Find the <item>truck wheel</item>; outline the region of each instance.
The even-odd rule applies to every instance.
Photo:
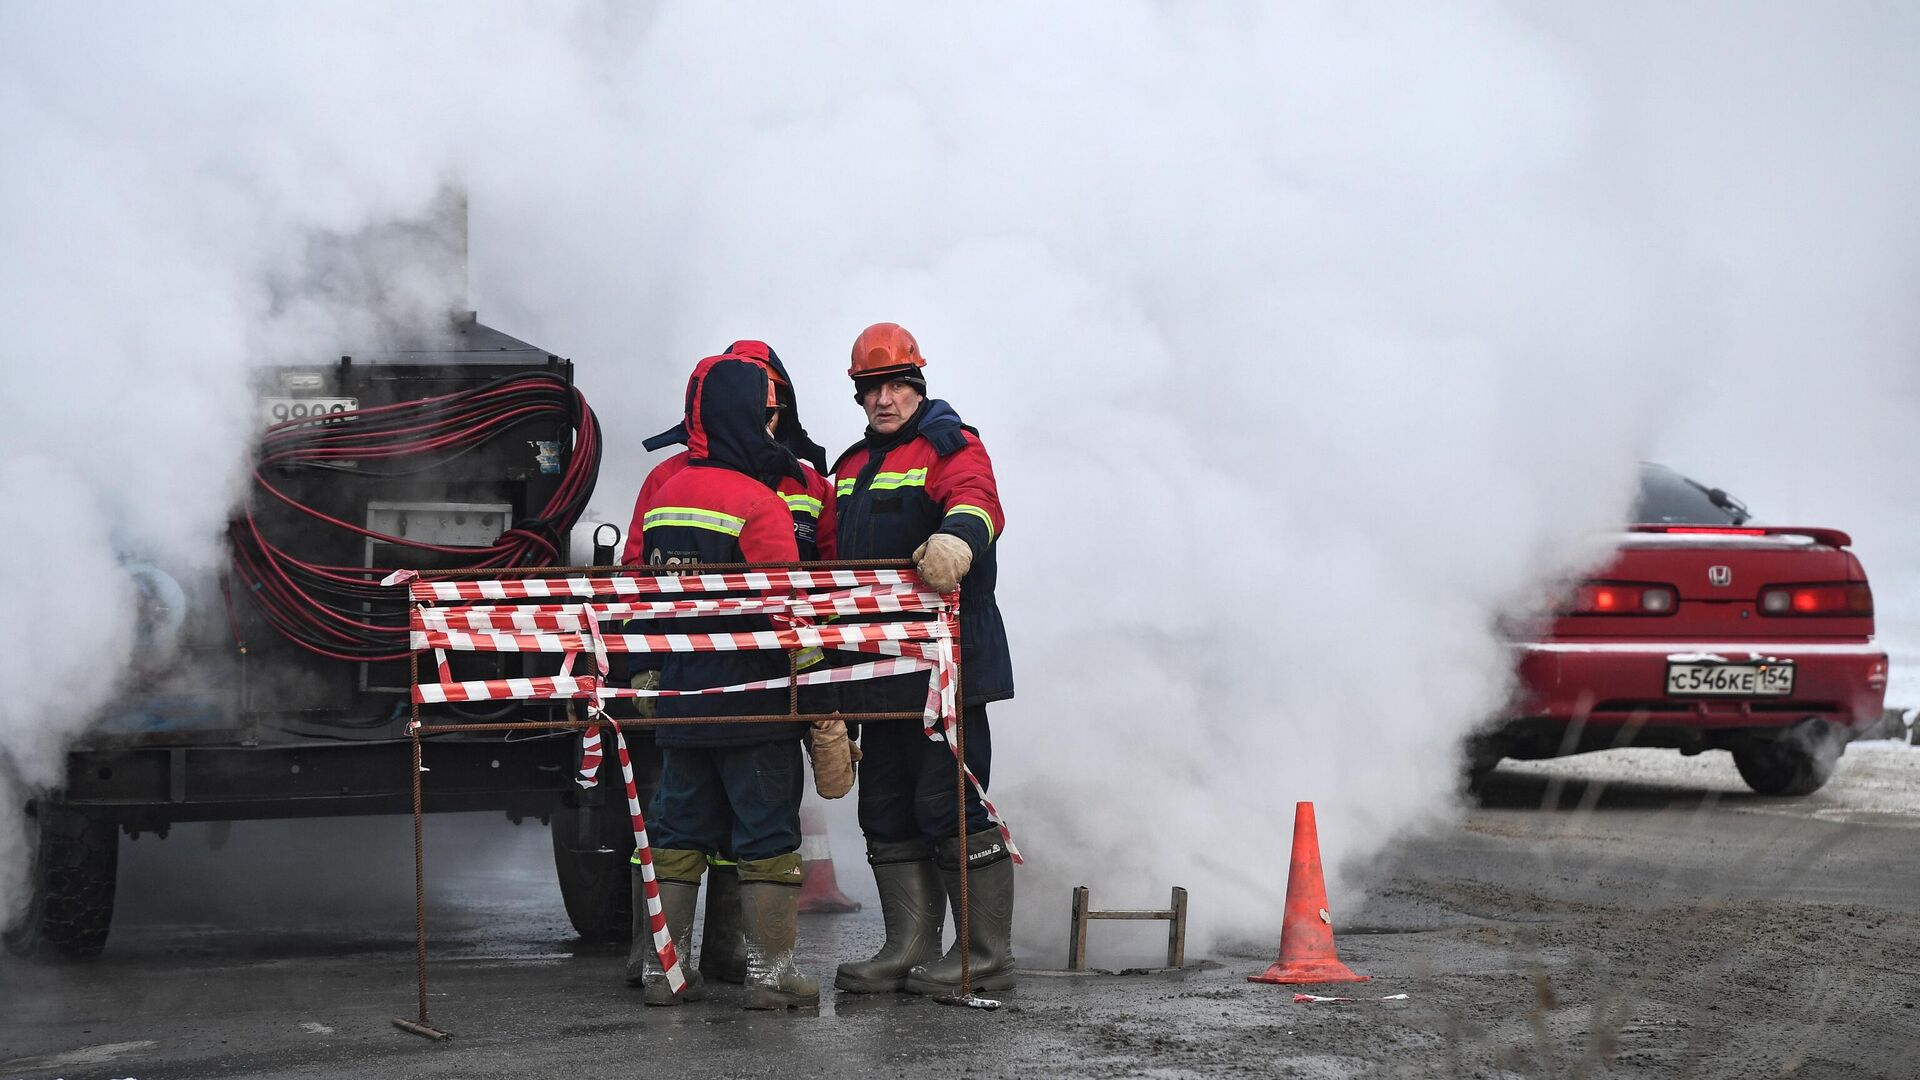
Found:
[[[1844,746],[1824,720],[1814,719],[1798,725],[1776,740],[1758,740],[1732,751],[1737,770],[1749,787],[1759,794],[1773,796],[1804,796],[1818,790],[1830,779]]]
[[[42,800],[27,808],[33,857],[29,872],[30,897],[22,917],[2,934],[7,951],[19,956],[42,960],[80,960],[96,958],[105,946],[110,930],[116,889],[119,830],[116,822],[105,816]]]
[[[630,859],[635,845],[624,797],[617,802],[591,806],[572,805],[573,797],[570,793],[551,818],[551,834],[556,870],[563,901],[571,923],[582,939],[589,942],[624,942],[631,939]]]

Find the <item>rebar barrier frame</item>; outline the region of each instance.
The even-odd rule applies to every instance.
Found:
[[[1178,886],[1172,888],[1169,908],[1163,909],[1128,909],[1090,910],[1090,889],[1086,886],[1078,886],[1073,890],[1067,969],[1072,972],[1087,972],[1087,953],[1086,938],[1088,922],[1095,920],[1127,920],[1148,921],[1163,920],[1169,922],[1167,968],[1177,970],[1184,966],[1185,938],[1187,918],[1188,894],[1185,888]]]
[[[417,1020],[394,1016],[391,1023],[398,1029],[436,1041],[450,1040],[453,1034],[430,1024],[427,1002],[422,752],[424,735],[482,732],[584,730],[598,725],[598,721],[577,719],[496,723],[422,724],[416,690],[419,684],[419,650],[409,650],[411,721],[410,725],[416,917]],[[555,576],[675,575],[695,568],[700,575],[765,571],[914,570],[909,560],[841,560],[806,563],[710,564],[663,566],[593,566],[497,568],[417,572],[420,580],[491,579]],[[959,879],[962,904],[956,918],[961,960],[961,982],[957,997],[934,999],[944,1003],[997,1009],[999,1003],[972,996],[967,902],[968,890],[966,768],[964,753],[964,705],[959,627],[959,595],[957,591],[944,596],[952,626],[955,717],[953,751],[956,763],[957,829],[960,850]],[[780,723],[835,719],[859,723],[924,719],[924,711],[806,714],[798,712],[797,657],[789,650],[788,713],[742,716],[651,718],[618,721],[621,730],[701,723]],[[408,595],[409,610],[416,604]]]

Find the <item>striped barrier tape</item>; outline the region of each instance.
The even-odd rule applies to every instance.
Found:
[[[449,681],[431,684],[424,683],[414,686],[413,699],[422,704],[433,704],[504,700],[534,700],[594,698],[601,687],[600,678],[593,676],[557,676],[465,681]]]
[[[921,579],[905,570],[872,569],[868,570],[776,570],[713,574],[659,575],[430,581],[421,579],[417,571],[401,570],[388,575],[380,584],[388,586],[407,584],[414,603],[471,600],[618,596],[726,592],[766,592],[778,589],[795,590],[845,589],[871,585],[908,585],[921,590]]]
[[[410,632],[410,647],[416,650],[449,650],[467,652],[525,652],[570,653],[593,649],[596,638],[607,652],[633,654],[774,650],[834,647],[849,643],[878,640],[933,640],[949,632],[941,622],[838,624],[826,626],[797,626],[789,629],[691,634],[508,633],[448,630],[426,630]]]
[[[630,863],[638,869],[641,876],[649,929],[656,954],[672,991],[677,994],[685,988],[686,979],[666,922],[653,862],[650,842],[624,735],[618,723],[596,705],[591,705],[593,718],[612,729],[617,759],[620,765],[635,844]],[[601,756],[599,727],[586,729],[583,739],[583,758],[581,772],[576,781],[584,787],[591,787],[596,782]],[[590,739],[595,749],[590,768],[584,749]]]
[[[601,701],[621,699],[701,696],[788,688],[789,679],[785,675],[775,678],[707,688],[639,690],[610,686],[593,677],[489,680],[440,684],[420,684],[414,695],[422,704],[506,700],[559,700],[585,698]],[[933,669],[936,662],[928,658],[902,657],[800,674],[796,685],[804,687],[888,677]]]
[[[669,576],[534,578],[488,581],[421,581],[409,570],[389,575],[384,584],[408,584],[415,603],[410,638],[414,650],[435,650],[441,683],[416,685],[412,694],[419,703],[587,698],[596,716],[605,717],[599,702],[624,698],[698,696],[856,681],[929,671],[922,729],[930,741],[945,743],[1016,863],[1024,863],[1007,824],[959,752],[955,640],[959,626],[950,604],[904,570],[777,571]],[[609,654],[782,650],[823,647],[885,655],[892,659],[718,687],[676,690],[634,690],[604,685]],[[447,651],[562,653],[560,676],[456,682],[450,678]],[[706,634],[604,634],[599,627],[603,620],[751,614],[772,618],[778,630]],[[448,608],[426,606],[438,601],[531,599],[813,589],[831,586],[842,591],[823,595],[537,605],[480,604]],[[809,625],[813,617],[940,610],[934,621]],[[591,649],[599,676],[571,674],[576,656]],[[591,772],[583,745],[582,777],[597,771],[601,752],[596,744]],[[639,830],[637,799],[631,797]]]
[[[989,819],[998,831],[1009,855],[1016,865],[1024,865],[1024,857],[1015,844],[1008,825],[988,796],[984,786],[965,761],[955,732],[960,718],[954,674],[957,670],[953,653],[953,638],[950,634],[932,643],[939,657],[935,662],[935,675],[930,681],[927,705],[924,712],[923,731],[931,741],[944,742],[953,755]],[[957,633],[957,626],[949,629]]]
[[[589,621],[683,618],[738,614],[782,613],[811,618],[940,611],[943,605],[939,595],[911,588],[872,593],[857,590],[795,597],[696,599],[639,603],[620,602],[555,605],[467,605],[446,608],[418,606],[413,609],[411,630],[449,630],[490,632],[541,632],[584,631]]]

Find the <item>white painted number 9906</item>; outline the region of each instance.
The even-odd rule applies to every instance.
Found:
[[[275,404],[273,414],[276,420],[281,421],[292,419],[300,419],[330,414],[347,412],[345,404],[335,402],[329,405],[324,403],[309,404],[301,402]]]
[[[266,421],[270,424],[275,424],[332,417],[357,410],[358,403],[356,398],[297,398],[275,397],[263,401]]]

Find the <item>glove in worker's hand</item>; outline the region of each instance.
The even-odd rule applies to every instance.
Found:
[[[948,533],[935,533],[914,551],[913,560],[921,576],[931,588],[943,594],[953,592],[970,567],[972,559],[971,547],[961,537]]]
[[[630,681],[630,688],[637,690],[657,690],[660,682],[660,672],[655,668],[634,673]],[[643,719],[655,719],[657,698],[649,697],[633,698],[635,713]]]
[[[856,774],[855,764],[861,759],[861,750],[849,740],[845,723],[837,719],[816,719],[810,723],[807,746],[812,762],[816,789],[823,798],[832,799],[843,797],[852,789]]]

